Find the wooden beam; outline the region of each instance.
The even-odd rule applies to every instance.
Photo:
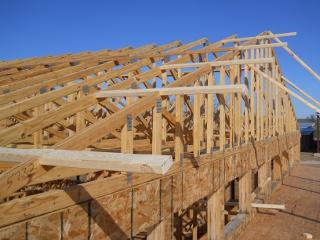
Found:
[[[160,96],[177,95],[202,94],[225,93],[239,93],[244,92],[245,88],[245,84],[239,84],[237,85],[230,85],[208,86],[201,86],[185,87],[163,88],[148,89],[122,90],[117,90],[101,91],[96,93],[97,98],[117,97],[140,96],[147,96],[151,94],[157,92]]]
[[[249,40],[256,39],[266,39],[270,38],[283,37],[295,36],[298,34],[295,32],[290,32],[292,33],[275,34],[266,35],[260,36],[251,37],[239,38],[234,39],[222,40],[223,44],[224,43],[236,42]]]
[[[250,205],[254,208],[263,208],[274,209],[285,210],[285,205],[273,204],[267,204],[257,203],[253,203]]]
[[[19,162],[21,163],[26,161],[28,157],[38,157],[40,165],[51,166],[58,166],[89,169],[98,170],[122,171],[133,172],[147,173],[164,174],[168,171],[172,164],[172,157],[168,155],[159,155],[137,154],[128,154],[105,152],[96,152],[78,151],[64,150],[42,149],[20,149],[0,148],[0,161],[11,162]]]
[[[201,67],[205,65],[210,65],[211,67],[218,66],[225,66],[234,65],[247,64],[266,63],[272,63],[274,62],[274,58],[259,58],[257,59],[235,60],[213,61],[211,62],[187,63],[183,64],[169,64],[160,66],[160,69],[165,70],[179,68],[192,68]]]

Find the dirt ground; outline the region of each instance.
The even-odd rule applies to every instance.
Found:
[[[313,235],[313,239],[320,239],[320,157],[312,157],[312,153],[301,153],[301,163],[296,169],[291,176],[288,177],[282,187],[276,192],[272,196],[268,203],[279,204],[285,204],[286,210],[279,211],[277,210],[272,210],[260,209],[258,213],[247,227],[241,234],[238,239],[243,240],[253,239],[256,240],[266,240],[307,239],[302,236],[303,233],[308,233]]]

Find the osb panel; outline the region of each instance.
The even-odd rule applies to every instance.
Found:
[[[161,180],[161,220],[167,218],[171,216],[172,191],[173,179],[173,178],[174,177],[170,176],[162,179]]]
[[[88,203],[84,203],[67,209],[63,211],[63,235],[65,239],[75,240],[82,239],[87,239],[88,237]]]
[[[28,222],[28,240],[39,239],[48,239],[52,240],[61,238],[61,212],[57,212],[55,213],[50,214],[40,217],[36,218]]]
[[[256,148],[257,152],[258,160],[258,165],[261,166],[266,160],[266,149],[265,145],[261,145]]]
[[[238,153],[234,155],[235,161],[235,178],[239,177],[240,175],[241,177],[242,169],[242,163],[243,159],[242,158],[242,154],[240,153]]]
[[[226,157],[225,160],[225,175],[226,173],[225,180],[225,184],[226,184],[231,181],[235,178],[235,158],[233,154],[232,156]]]
[[[213,183],[213,187],[214,187],[213,191],[215,191],[219,189],[220,185],[220,178],[219,174],[220,172],[219,163],[220,161],[218,160],[213,162],[213,178],[214,176]],[[224,184],[224,181],[223,182]]]
[[[292,139],[293,135],[290,135],[286,137],[287,145],[288,148],[291,148],[293,145],[293,137]]]
[[[280,152],[285,151],[287,148],[286,139],[287,138],[283,137],[279,139],[279,144]]]
[[[226,176],[225,167],[225,159],[223,158],[224,159],[220,159],[219,162],[219,184],[221,188],[224,188],[225,184],[225,174]]]
[[[181,171],[180,173],[176,173],[173,177],[173,212],[177,212],[178,211],[182,208],[183,188],[182,189],[183,183],[183,174]]]
[[[243,175],[249,171],[249,155],[250,151],[249,149],[244,151],[240,154],[241,164],[241,175]]]
[[[268,152],[268,157],[269,159],[273,158],[277,155],[279,154],[278,147],[278,141],[276,140],[274,140],[272,141],[267,144]]]
[[[214,163],[208,163],[210,164],[203,165],[201,166],[199,171],[200,177],[200,198],[202,198],[208,195],[213,192],[214,186]]]
[[[148,227],[152,226],[160,221],[160,180],[154,180],[154,181],[138,186],[134,188],[133,209],[133,235],[134,235],[142,231],[147,231]]]
[[[250,148],[249,152],[250,166],[251,169],[254,169],[258,167],[257,157],[256,153],[256,149],[254,148]]]
[[[170,217],[166,219],[164,219],[161,223],[163,228],[163,232],[161,233],[163,238],[161,239],[171,239],[171,235],[172,231],[171,232],[172,220],[174,218]],[[173,217],[173,214],[172,215]]]
[[[0,239],[3,240],[16,240],[25,239],[26,237],[26,223],[21,223],[19,224],[11,225],[7,227],[3,228],[0,229]]]
[[[221,191],[221,194],[219,194],[219,200],[220,204],[218,205],[221,207],[220,214],[221,219],[224,219],[225,215],[224,214],[224,207],[225,203],[224,194],[224,188],[220,188],[222,189],[217,192]],[[225,221],[219,221],[220,223],[220,227],[221,231],[219,232],[224,233]]]
[[[95,200],[91,202],[91,232],[92,240],[97,239],[126,239],[130,237],[131,231],[131,216],[132,198],[132,194],[130,189],[123,191],[106,196]]]
[[[173,176],[168,176],[170,177],[166,177],[161,180],[161,220],[162,220],[161,224],[163,228],[162,230],[163,238],[166,239],[170,239],[171,233],[172,218],[173,214],[172,209],[172,204],[173,198],[172,200],[173,194]]]
[[[182,208],[185,209],[200,198],[200,189],[199,182],[200,184],[199,177],[199,169],[197,168],[190,168],[192,169],[185,170],[183,176],[183,204]]]

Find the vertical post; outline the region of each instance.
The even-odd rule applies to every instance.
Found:
[[[208,240],[217,240],[224,239],[224,187],[220,187],[217,191],[212,194],[208,196],[207,207],[207,226]]]
[[[251,187],[250,189],[251,183],[251,172],[250,170],[242,176],[239,180],[239,207],[240,213],[244,213],[246,214],[250,213],[251,209]]]
[[[41,129],[37,131],[33,134],[34,140],[34,148],[36,149],[40,149],[42,148],[43,140],[43,130]],[[41,115],[43,107],[44,106],[39,106],[34,109],[34,115],[35,117]]]
[[[255,98],[255,92],[254,94],[255,84],[255,77],[254,72],[251,68],[250,73],[250,106],[251,110],[250,115],[250,119],[251,123],[250,128],[251,135],[253,139],[251,140],[255,140],[256,139],[256,135],[255,131],[256,127],[255,114],[255,107],[257,102]],[[251,59],[254,59],[254,49],[252,49],[251,52]],[[257,93],[257,90],[256,91]]]
[[[82,110],[78,112],[77,111],[76,118],[76,132],[78,132],[84,128],[85,128],[86,124],[85,126],[85,112],[86,111]],[[82,91],[78,91],[77,98],[78,99],[80,99],[84,95]]]
[[[162,114],[162,107],[161,105],[162,101],[161,99],[157,99],[156,101],[156,105],[153,109],[153,113],[152,140],[152,154],[156,154],[161,155],[162,151],[162,143],[161,132]]]
[[[279,155],[278,155],[274,157],[273,164],[273,180],[277,181],[281,181],[281,159]]]
[[[162,127],[161,132],[162,132],[160,137],[162,140],[162,144],[164,145],[166,143],[167,139],[167,125],[168,123],[166,119],[164,118],[162,118]],[[167,76],[167,70],[165,70],[162,74],[162,87],[166,87],[167,83],[168,85]],[[162,102],[162,106],[164,109],[168,109],[168,97],[166,97]]]
[[[183,103],[183,96],[181,95],[176,95],[176,100],[175,105],[176,109],[175,124],[175,161],[180,161],[181,155],[182,153],[183,155],[183,128],[184,124]]]
[[[245,102],[245,135],[244,139],[246,144],[248,143],[249,139],[249,94],[248,90],[249,86],[248,73],[248,68],[247,63],[245,66],[244,79],[246,87],[245,92],[246,97]],[[244,55],[244,56],[247,61],[248,57],[248,50],[245,50]],[[251,85],[250,87],[252,87]]]
[[[121,151],[122,153],[131,154],[133,153],[133,119],[132,115],[128,115],[127,118],[127,122],[124,126],[121,131]],[[126,106],[130,105],[133,101],[133,97],[127,97],[126,100]],[[129,77],[131,77],[133,73],[129,73]]]
[[[198,221],[197,223],[198,212],[197,210],[193,210],[193,217],[192,228],[193,240],[197,240],[198,238]]]
[[[225,98],[223,94],[218,94],[218,96],[220,104],[219,108],[220,112],[219,127],[219,136],[220,150],[223,150],[225,146],[225,124]],[[221,85],[225,84],[225,68],[222,66],[221,65],[220,72],[220,83]]]
[[[230,147],[233,148],[235,137],[235,127],[234,129],[236,119],[235,118],[235,112],[234,108],[235,104],[235,96],[234,94],[230,94],[229,96],[230,100],[229,109],[229,129],[230,143]],[[230,73],[229,77],[230,79],[230,83],[228,84],[233,85],[234,83],[234,65],[231,65],[230,68]]]
[[[205,113],[206,118],[207,128],[207,134],[206,138],[207,148],[207,153],[210,153],[213,145],[213,119],[214,101],[214,95],[212,94],[208,94],[207,96],[206,115]],[[208,86],[212,86],[214,81],[213,73],[214,73],[212,68],[212,72],[209,73],[208,80]]]
[[[193,126],[193,146],[194,158],[198,159],[200,156],[200,130],[201,119],[200,112],[201,114],[200,94],[194,94],[194,107]]]

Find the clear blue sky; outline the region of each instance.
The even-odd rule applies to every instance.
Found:
[[[0,60],[7,60],[37,56],[54,55],[65,53],[76,53],[86,51],[95,51],[108,48],[115,49],[127,46],[137,47],[151,43],[155,43],[159,45],[178,40],[187,43],[207,36],[212,43],[236,33],[240,37],[254,36],[265,30],[270,30],[274,33],[297,32],[298,36],[281,39],[288,42],[288,47],[320,75],[320,0],[283,0],[255,1],[237,0],[217,1],[165,0],[157,1],[129,0],[125,1],[115,0],[111,1],[79,0],[30,1],[24,0],[0,0],[0,18],[1,28],[0,47]],[[291,57],[284,50],[279,48],[276,52],[284,76],[306,91],[320,102],[320,83]],[[313,110],[293,99],[294,106],[298,117],[302,118],[314,113]]]

